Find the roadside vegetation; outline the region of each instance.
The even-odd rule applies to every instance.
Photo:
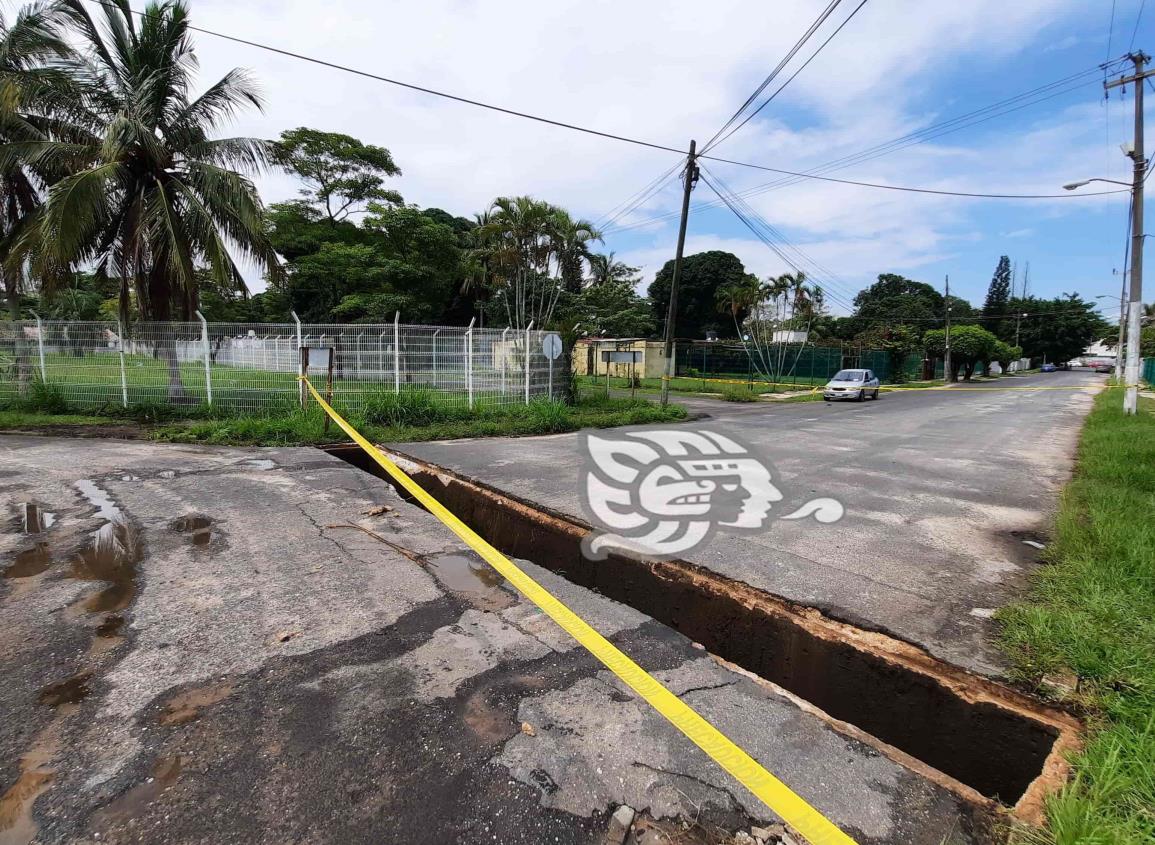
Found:
[[[1155,842],[1155,401],[1141,398],[1139,415],[1125,416],[1119,406],[1119,391],[1104,391],[1099,397],[1083,431],[1074,476],[1064,493],[1056,522],[1054,540],[1045,553],[1048,565],[1038,571],[1029,597],[999,613],[1003,642],[1019,680],[1084,712],[1089,728],[1087,747],[1074,760],[1074,778],[1048,805],[1049,830],[1025,835],[1027,840],[1066,845],[1117,845]],[[1076,691],[1063,696],[1054,680],[1070,673],[1079,678]]]
[[[559,401],[537,400],[525,405],[470,408],[446,403],[430,390],[407,390],[399,394],[385,393],[349,410],[335,402],[338,411],[372,441],[385,442],[558,433],[582,429],[677,421],[687,418],[685,409],[674,404],[665,408],[643,399],[609,398],[600,395],[584,396],[570,406]],[[123,434],[126,423],[138,425],[141,436],[160,441],[236,445],[311,445],[345,440],[345,435],[332,423],[326,433],[323,412],[313,403],[303,410],[291,399],[258,413],[234,414],[204,406],[177,408],[164,403],[129,406],[111,405],[94,413],[76,414],[52,387],[36,390],[26,399],[9,403],[0,413],[0,430],[58,430],[67,426],[92,430],[102,427]]]

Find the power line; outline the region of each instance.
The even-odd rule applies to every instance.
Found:
[[[1092,84],[1098,84],[1098,74],[1107,70],[1109,66],[1125,59],[1118,59],[1113,62],[1095,66],[978,109],[906,134],[858,152],[835,159],[807,170],[806,175],[836,171],[855,164],[862,163],[959,131],[1043,102]],[[788,177],[736,192],[736,196],[747,197],[800,183],[805,179]],[[677,216],[678,212],[674,211],[616,228],[622,230],[647,225]],[[720,199],[711,202],[695,204],[694,211],[700,211],[722,206]],[[1090,74],[1095,74],[1095,79],[1085,79]]]
[[[631,196],[597,219],[599,221],[604,221],[601,227],[610,227],[619,220],[623,218],[664,187],[670,177],[680,168],[684,166],[683,162],[678,161],[642,189]]]
[[[1134,44],[1139,28],[1145,5],[1146,0],[1141,0],[1140,5],[1136,19],[1132,36],[1128,49],[1129,53],[1133,48]]]
[[[772,94],[755,110],[748,115],[738,124],[731,129],[725,135],[710,143],[704,148],[703,152],[718,146],[738,131],[759,113],[789,85],[811,62],[850,21],[869,0],[862,0],[850,14],[794,73]]]
[[[725,130],[730,127],[738,118],[756,99],[801,49],[807,41],[825,21],[839,4],[842,0],[832,0],[819,16],[803,34],[791,49],[772,71],[768,74],[754,91],[728,120],[703,146],[702,151],[708,150]]]
[[[446,99],[541,123],[635,145],[685,155],[685,151],[674,147],[598,130],[515,110],[402,81],[250,40],[189,24],[187,28],[193,31],[329,68]],[[1083,198],[1123,192],[1119,190],[1073,194],[1005,194],[950,191],[837,179],[710,156],[698,156],[703,159],[792,176],[878,189],[937,195],[992,199],[1060,199]],[[101,0],[91,0],[98,5],[119,10],[115,5]],[[144,13],[130,9],[133,14],[143,17]]]
[[[1110,59],[1113,34],[1113,27],[1115,18],[1116,6],[1117,0],[1112,0],[1107,43],[1107,59]]]

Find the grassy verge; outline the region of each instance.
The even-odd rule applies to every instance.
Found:
[[[369,438],[380,442],[545,434],[572,431],[589,427],[599,428],[683,420],[687,415],[684,408],[674,405],[664,408],[645,400],[596,396],[582,397],[575,406],[541,399],[524,405],[470,409],[438,402],[435,394],[416,390],[384,395],[355,410],[337,409]],[[126,421],[145,423],[140,433],[157,441],[235,445],[307,445],[340,441],[345,437],[333,424],[326,433],[323,414],[315,405],[304,411],[290,403],[260,415],[215,414],[204,408],[174,409],[161,406],[111,407],[106,415],[76,415],[51,396],[46,407],[38,407],[34,401],[19,407],[0,410],[0,428],[16,429],[57,428],[61,426],[123,428]],[[176,415],[187,412],[193,418],[181,419]]]
[[[1086,710],[1090,731],[1087,747],[1074,761],[1074,780],[1048,803],[1049,830],[1027,838],[1060,845],[1117,845],[1155,842],[1155,401],[1141,400],[1139,415],[1123,416],[1116,391],[1100,394],[1083,430],[1074,477],[1063,494],[1054,540],[1046,552],[1049,565],[1038,572],[1029,597],[1001,612],[1002,639],[1018,678],[1045,693],[1050,689],[1044,676],[1072,671],[1080,680],[1071,703]]]

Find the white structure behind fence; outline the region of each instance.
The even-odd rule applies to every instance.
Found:
[[[39,320],[0,323],[0,400],[9,400],[29,390],[35,380],[54,386],[72,407],[168,403],[186,405],[204,404],[257,412],[300,402],[301,347],[334,349],[334,402],[351,411],[378,397],[416,389],[436,391],[441,401],[470,407],[521,404],[540,398],[561,398],[568,370],[563,358],[551,361],[543,353],[543,332],[530,330],[389,324],[278,324],[138,322],[123,330],[116,322]],[[327,374],[311,370],[310,377],[322,392]]]

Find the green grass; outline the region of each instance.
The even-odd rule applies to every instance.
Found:
[[[1049,830],[1026,835],[1028,839],[1061,845],[1118,845],[1155,842],[1155,402],[1141,399],[1139,415],[1127,417],[1121,411],[1118,391],[1100,394],[1083,430],[1074,477],[1065,489],[1056,522],[1054,543],[1046,551],[1049,564],[1038,571],[1028,598],[1001,611],[1002,640],[1018,679],[1047,692],[1044,675],[1071,670],[1080,680],[1073,704],[1087,710],[1090,735],[1085,750],[1075,758],[1073,782],[1048,802]]]
[[[66,413],[64,414],[55,414],[37,411],[7,410],[0,410],[0,429],[20,429],[24,428],[33,429],[46,426],[71,426],[108,425],[111,421],[106,417]]]
[[[721,395],[729,388],[744,388],[760,394],[783,392],[799,389],[806,389],[812,385],[810,379],[799,377],[796,389],[791,379],[785,384],[773,384],[755,379],[751,382],[740,376],[729,377],[720,376],[715,380],[710,380],[715,377],[697,378],[681,376],[671,379],[670,390],[677,393]],[[580,388],[589,391],[596,389],[604,390],[606,383],[606,377],[576,376],[576,381]],[[637,388],[638,393],[656,393],[661,391],[661,379],[657,378],[640,379]],[[610,388],[618,390],[630,390],[630,379],[623,377],[610,377],[609,382]],[[828,379],[815,379],[812,384],[825,384]]]
[[[408,406],[373,407],[348,413],[347,419],[373,442],[396,442],[481,437],[533,435],[573,431],[583,428],[603,428],[627,425],[679,421],[687,416],[685,409],[675,404],[664,408],[644,400],[585,397],[572,406],[540,399],[524,406],[481,409],[473,412],[455,407],[426,407],[424,400],[415,400]],[[197,420],[163,425],[154,430],[150,436],[160,441],[230,445],[303,445],[329,443],[344,440],[346,436],[334,425],[325,433],[323,413],[314,406],[308,411],[297,410],[291,414],[269,417],[241,417],[230,419]]]

